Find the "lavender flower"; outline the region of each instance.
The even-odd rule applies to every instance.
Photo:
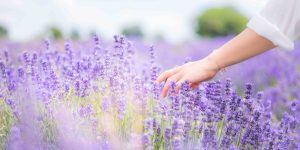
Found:
[[[27,52],[17,53],[13,50],[29,46],[16,44],[13,46],[7,45],[8,49],[1,50],[0,63],[0,149],[125,149],[227,149],[296,149],[300,138],[299,126],[297,118],[300,111],[298,103],[299,98],[300,77],[297,67],[299,61],[295,58],[300,54],[278,53],[269,52],[241,65],[234,66],[225,73],[217,77],[220,80],[204,82],[193,91],[186,80],[182,85],[179,93],[175,92],[176,82],[171,83],[168,97],[164,99],[160,95],[163,85],[155,83],[161,68],[169,67],[185,61],[181,54],[191,55],[189,61],[201,58],[209,53],[206,49],[210,50],[225,42],[225,38],[216,39],[212,41],[201,41],[183,44],[180,48],[186,53],[175,53],[164,49],[179,49],[174,45],[163,43],[158,43],[150,48],[138,39],[130,41],[123,36],[114,36],[114,44],[99,39],[98,35],[93,35],[93,44],[67,41],[64,46],[65,51],[59,49],[61,43],[45,41],[45,46],[28,45],[33,47]],[[255,72],[264,70],[265,74],[258,76]],[[255,84],[246,83],[244,92],[242,87],[245,81],[250,81]],[[40,50],[35,52],[31,49]]]

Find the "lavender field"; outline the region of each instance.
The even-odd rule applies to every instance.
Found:
[[[172,44],[165,42],[146,43],[141,39],[127,39],[122,36],[114,36],[111,40],[105,41],[95,35],[89,41],[83,42],[68,41],[60,42],[44,41],[28,43],[15,43],[7,41],[0,42],[0,149],[11,150],[150,150],[237,150],[289,150],[300,149],[300,127],[299,123],[300,107],[300,42],[292,52],[273,50],[237,65],[227,68],[225,72],[220,73],[211,81],[203,83],[193,91],[187,82],[184,83],[179,93],[175,94],[175,83],[172,84],[167,98],[161,98],[161,90],[164,84],[157,84],[155,81],[159,74],[166,69],[194,60],[201,59],[232,37],[217,38],[210,40],[205,39],[192,41],[181,44]]]

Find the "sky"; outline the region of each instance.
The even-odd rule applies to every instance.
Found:
[[[246,16],[251,17],[261,9],[266,0],[175,0],[88,0],[0,0],[0,23],[8,28],[10,39],[17,41],[28,41],[40,35],[44,32],[47,27],[53,26],[57,26],[62,29],[66,33],[71,32],[72,29],[77,29],[83,37],[88,36],[91,31],[95,31],[103,37],[107,38],[119,33],[124,26],[135,25],[137,24],[141,26],[147,38],[152,38],[159,34],[164,36],[168,41],[180,41],[190,39],[195,37],[193,26],[197,15],[209,8],[223,6],[233,6]]]

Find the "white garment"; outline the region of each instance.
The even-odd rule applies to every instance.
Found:
[[[269,0],[263,8],[258,14],[251,18],[251,19],[247,25],[249,28],[253,30],[258,34],[268,39],[273,42],[273,44],[277,46],[286,50],[290,50],[294,49],[294,41],[299,38],[300,32],[300,0]]]

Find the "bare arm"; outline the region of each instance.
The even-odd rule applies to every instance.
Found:
[[[179,90],[182,83],[187,80],[193,88],[197,87],[201,82],[209,80],[213,78],[221,69],[240,62],[267,51],[275,47],[275,45],[270,41],[251,30],[251,29],[247,28],[237,36],[212,53],[206,57],[204,59],[188,63],[183,65],[166,71],[159,76],[157,80],[159,83],[166,80],[166,83],[163,89],[163,97],[166,97],[170,84],[173,80],[177,85],[177,91]]]
[[[221,47],[216,51],[210,54],[208,57],[212,58],[219,66],[219,67],[224,68],[243,61],[252,57],[258,55],[267,51],[275,47],[272,42],[265,38],[259,35],[252,30],[248,28],[245,29],[245,30],[228,42]]]

